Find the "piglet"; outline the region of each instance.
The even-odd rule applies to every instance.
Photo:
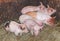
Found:
[[[31,34],[37,36],[39,35],[39,31],[42,30],[43,26],[43,23],[41,21],[39,25],[36,21],[29,19],[27,20],[25,20],[24,23],[27,27]]]
[[[26,25],[29,30],[31,34],[37,36],[39,32],[40,28],[42,31],[43,25],[44,24],[40,21],[35,20],[30,17],[28,16],[30,15],[21,15],[19,18],[20,23],[22,23]]]
[[[39,14],[44,14],[45,16],[45,14],[50,16],[56,12],[57,11],[48,5],[47,4],[47,8],[45,7],[43,6],[45,5],[41,5],[39,6],[40,8],[39,9],[41,10],[36,11],[38,12],[32,11],[27,12],[25,13],[34,17],[36,17],[36,13],[39,12]],[[41,2],[41,4],[42,4],[42,3]]]
[[[28,31],[25,25],[24,24],[20,24],[14,21],[12,21],[10,22],[5,24],[5,30],[11,32],[15,33],[16,36],[20,35],[18,34],[22,35],[22,33],[28,33]]]
[[[21,11],[22,14],[25,14],[32,11],[40,11],[41,12],[46,8],[42,3],[41,1],[39,6],[28,6],[24,7]]]

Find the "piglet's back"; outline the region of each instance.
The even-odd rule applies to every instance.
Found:
[[[38,7],[36,6],[28,6],[24,7],[21,11],[22,14],[24,14],[31,11],[37,11],[38,9]]]

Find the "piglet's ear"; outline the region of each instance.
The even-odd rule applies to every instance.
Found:
[[[45,7],[41,1],[40,3],[40,7]]]
[[[20,23],[19,27],[22,31],[23,30],[25,29],[25,25],[21,24]]]
[[[41,7],[43,5],[42,1],[41,3],[40,1]]]
[[[47,8],[50,8],[49,4],[48,6],[47,4]]]
[[[37,7],[41,8],[39,9],[43,11],[46,7],[44,6],[42,2],[41,1],[39,6]]]
[[[24,27],[20,27],[21,30],[24,30],[26,28]]]

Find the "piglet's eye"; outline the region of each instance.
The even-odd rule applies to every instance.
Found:
[[[53,11],[52,9],[51,11]]]

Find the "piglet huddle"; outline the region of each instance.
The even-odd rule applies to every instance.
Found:
[[[53,26],[55,23],[55,17],[51,17],[52,14],[56,12],[56,10],[52,8],[48,5],[47,4],[47,9],[42,3],[41,1],[39,6],[28,6],[24,7],[21,11],[22,14],[19,18],[20,23],[18,23],[14,21],[7,22],[5,25],[5,30],[8,31],[13,32],[17,37],[20,33],[21,36],[23,33],[28,33],[29,32],[33,35],[37,36],[42,29],[43,29],[44,25],[45,24],[51,26]]]

